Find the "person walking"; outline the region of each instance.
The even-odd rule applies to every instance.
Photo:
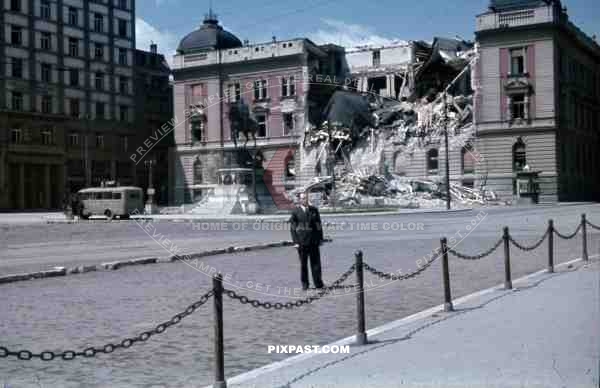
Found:
[[[323,243],[323,231],[319,212],[317,208],[309,205],[308,197],[306,193],[300,193],[300,204],[293,210],[289,221],[291,226],[291,236],[296,248],[297,248],[301,267],[301,283],[304,290],[309,289],[308,264],[309,257],[314,286],[319,289],[324,287],[321,277],[320,245]]]

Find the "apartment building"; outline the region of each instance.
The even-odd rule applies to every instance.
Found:
[[[600,47],[596,41],[585,34],[571,22],[560,0],[492,0],[488,10],[477,17],[476,35],[479,48],[479,60],[475,67],[475,119],[477,134],[476,148],[486,162],[477,165],[477,175],[486,175],[488,187],[507,200],[516,195],[516,174],[524,169],[540,172],[540,201],[573,200],[598,200],[600,196],[599,154],[600,146]]]
[[[3,0],[0,9],[1,30],[0,35],[0,155],[0,209],[17,209],[60,208],[64,196],[85,186],[96,185],[103,180],[116,180],[123,184],[135,183],[135,168],[129,158],[134,132],[134,78],[133,65],[135,41],[135,0]]]

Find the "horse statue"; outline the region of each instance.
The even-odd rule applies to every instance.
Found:
[[[240,132],[244,134],[245,138],[244,147],[245,149],[251,136],[254,141],[254,146],[256,149],[256,134],[258,130],[258,123],[251,115],[249,107],[241,100],[236,103],[230,105],[229,114],[229,118],[232,138],[236,149],[238,146],[237,142]]]

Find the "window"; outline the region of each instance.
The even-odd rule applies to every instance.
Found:
[[[526,164],[526,147],[521,138],[519,138],[513,147],[513,171],[517,172],[522,171]]]
[[[262,100],[267,98],[267,80],[257,80],[256,82],[255,80],[254,91],[254,99],[257,100]]]
[[[282,80],[282,95],[283,97],[287,97],[294,96],[295,94],[295,80],[294,76],[289,76],[291,77],[284,77]]]
[[[71,99],[69,100],[70,106],[70,116],[78,118],[80,115],[80,101],[77,99]]]
[[[22,27],[13,25],[12,27],[11,25],[11,44],[16,45],[22,45]]]
[[[52,96],[46,95],[42,96],[41,103],[41,109],[42,113],[46,114],[50,114],[53,113],[53,105]]]
[[[51,71],[51,64],[47,63],[42,63],[41,66],[41,81],[44,82],[52,82]]]
[[[473,174],[475,171],[476,157],[473,152],[473,148],[469,143],[462,148],[461,152],[462,170],[462,174]]]
[[[72,86],[78,86],[79,84],[79,69],[72,68],[70,69],[69,70],[69,85]]]
[[[68,23],[71,25],[78,25],[78,12],[77,8],[73,7],[69,7],[68,10]]]
[[[126,152],[128,151],[128,137],[126,136],[121,136],[120,139],[121,151]]]
[[[124,105],[120,105],[119,109],[119,113],[120,121],[128,121],[128,107]]]
[[[267,115],[263,113],[256,115],[256,119],[258,126],[257,130],[256,137],[266,137],[267,135]]]
[[[120,76],[119,79],[119,90],[121,94],[128,94],[128,81],[127,77],[123,76]]]
[[[511,102],[510,109],[511,107],[511,116],[512,120],[522,119],[521,120],[526,119],[526,103],[524,94],[517,94],[512,96],[510,100]]]
[[[118,0],[118,7],[123,9],[127,9],[127,0]]]
[[[205,123],[203,118],[204,117],[198,114],[194,114],[190,119],[190,123],[192,139],[193,142],[200,142],[205,141]]]
[[[427,171],[428,175],[437,175],[438,173],[439,165],[438,160],[438,156],[439,154],[437,149],[430,149],[427,153]]]
[[[78,133],[74,132],[70,132],[68,136],[68,145],[72,147],[80,145],[79,144],[79,137]]]
[[[69,55],[72,56],[78,56],[79,54],[79,41],[77,38],[73,38],[72,37],[68,38],[68,43]]]
[[[127,37],[127,21],[122,19],[118,19],[118,35],[121,37]]]
[[[127,50],[124,48],[119,48],[118,51],[118,61],[119,65],[123,65],[126,66],[127,64]]]
[[[373,67],[377,67],[380,66],[381,62],[381,54],[380,50],[374,50],[372,54],[372,59]]]
[[[104,48],[103,44],[99,43],[94,43],[94,55],[95,59],[103,60],[104,56]]]
[[[103,102],[96,102],[96,119],[104,119],[105,117],[105,103]]]
[[[103,90],[104,88],[104,73],[100,72],[96,72],[95,75],[95,88],[99,90]]]
[[[525,73],[525,51],[522,47],[518,49],[510,49],[510,75],[521,75]]]
[[[16,12],[21,12],[21,0],[11,0],[10,4],[10,10]]]
[[[104,18],[102,14],[100,13],[94,13],[94,31],[102,33],[104,30]]]
[[[104,136],[100,134],[97,134],[96,137],[96,147],[99,148],[104,148]]]
[[[22,78],[23,76],[23,59],[21,58],[12,58],[12,77],[17,78]]]
[[[112,199],[116,200],[120,200],[122,198],[122,194],[119,192],[113,192],[112,195]]]
[[[51,18],[51,14],[50,1],[48,0],[41,0],[40,5],[40,17],[43,19],[49,19]]]
[[[21,144],[22,142],[22,132],[20,128],[12,128],[11,131],[10,140],[11,144]]]
[[[41,141],[43,145],[50,145],[54,144],[54,129],[52,128],[43,128],[41,132]]]
[[[228,102],[232,103],[239,102],[241,99],[241,85],[238,81],[234,83],[228,85],[228,94],[227,99],[228,97]]]
[[[203,168],[201,160],[197,157],[193,165],[193,180],[195,185],[198,185],[203,183]]]
[[[13,110],[18,111],[22,111],[23,109],[23,95],[21,92],[17,92],[13,91],[11,95],[11,105]]]
[[[49,32],[41,32],[40,45],[41,49],[46,50],[50,50],[51,48],[51,33]]]
[[[294,117],[293,113],[284,113],[283,116],[283,133],[284,135],[288,135],[292,133],[294,129]]]

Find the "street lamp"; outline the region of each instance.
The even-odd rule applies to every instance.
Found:
[[[448,129],[447,98],[447,94],[448,93],[444,92],[443,96],[444,102],[443,100],[444,106],[444,126],[445,148],[445,169],[446,191],[446,204],[447,210],[451,209],[450,184],[449,152]]]
[[[153,187],[153,168],[156,164],[155,160],[150,159],[143,162],[148,171],[148,180],[147,197],[147,201],[145,205],[145,214],[153,214],[155,211],[154,198],[155,190]]]

